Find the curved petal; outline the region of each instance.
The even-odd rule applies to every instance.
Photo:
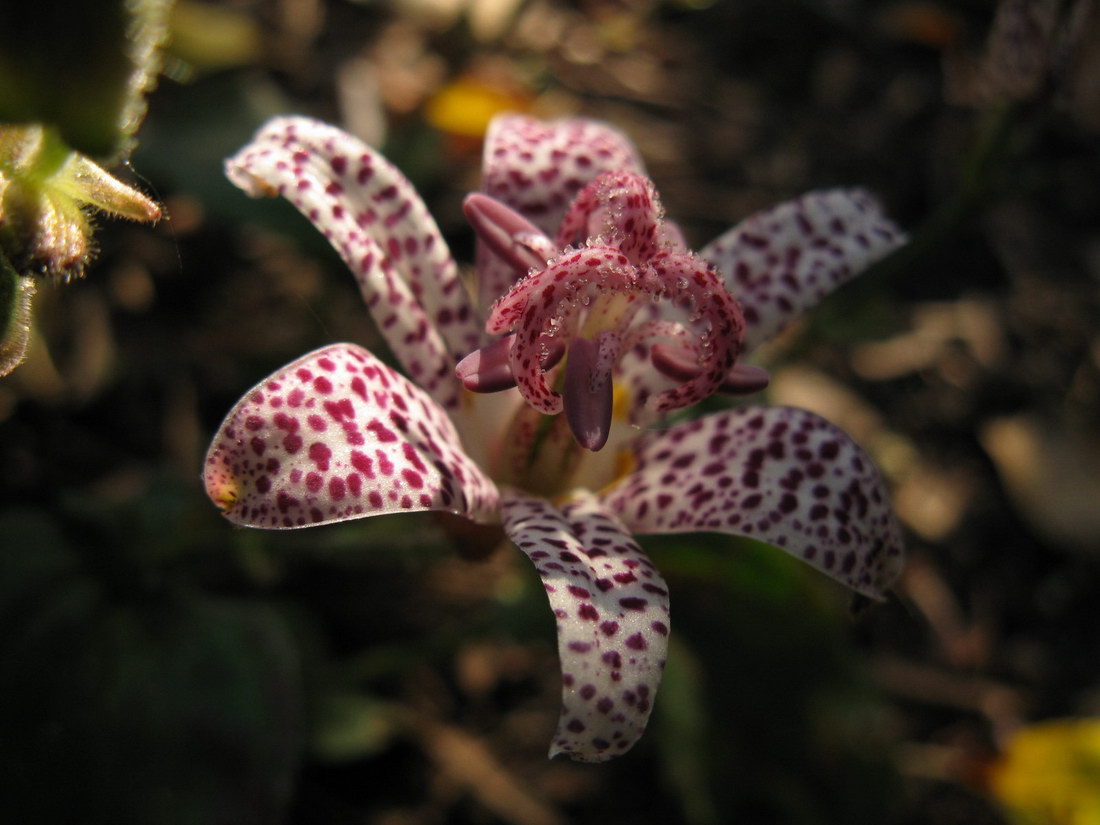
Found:
[[[411,184],[391,163],[357,138],[327,124],[301,117],[279,117],[268,122],[248,145],[225,163],[230,181],[254,196],[279,194],[287,198],[327,237],[354,273],[364,298],[384,336],[411,376],[445,407],[455,407],[458,387],[451,370],[458,359],[485,342],[458,270],[434,220]]]
[[[662,206],[652,181],[636,173],[625,171],[614,171],[601,174],[578,193],[558,228],[555,243],[558,248],[582,244],[590,238],[600,237],[602,243],[616,247],[636,266],[644,265],[661,249],[665,234],[661,227]]]
[[[747,536],[780,547],[858,592],[879,600],[896,578],[903,562],[900,530],[891,509],[884,483],[871,461],[847,435],[826,420],[804,410],[782,407],[751,407],[715,414],[644,438],[635,446],[635,469],[602,494],[603,501],[633,531],[643,533],[709,531]]]
[[[506,532],[536,565],[557,620],[559,653],[563,672],[562,714],[549,756],[565,753],[578,761],[602,762],[628,750],[643,733],[667,655],[668,619],[668,595],[662,578],[620,522],[587,492],[558,509],[546,501],[507,490],[502,497],[502,517]]]
[[[652,347],[672,345],[695,351],[696,344],[690,331],[682,323],[660,319],[661,312],[666,309],[664,304],[653,302],[641,309],[639,315],[648,318],[635,325],[616,369],[615,380],[624,393],[619,406],[625,413],[625,418],[633,427],[648,428],[664,418],[666,414],[654,410],[649,402],[685,382],[681,378],[668,375],[655,367],[652,358]]]
[[[630,140],[620,132],[601,122],[576,118],[546,123],[523,115],[501,115],[492,121],[487,132],[484,149],[482,190],[513,209],[549,236],[553,237],[570,204],[581,189],[601,173],[611,171],[630,171],[644,174],[644,167]],[[480,307],[485,308],[506,291],[521,273],[479,242],[477,257]]]
[[[695,256],[688,254],[660,253],[651,260],[650,267],[673,296],[672,303],[681,310],[691,312],[686,322],[695,331],[698,342],[695,352],[699,374],[646,400],[647,407],[659,412],[680,409],[703,400],[719,388],[738,357],[745,332],[745,321],[740,307],[711,269]]]
[[[498,498],[496,487],[466,455],[449,417],[427,394],[364,349],[350,344],[335,344],[301,357],[253,388],[228,414],[207,454],[203,475],[207,493],[229,520],[239,525],[268,528],[292,528],[393,512],[443,510],[484,522],[494,521]]]
[[[864,189],[839,189],[811,193],[750,217],[708,244],[698,254],[717,269],[731,292],[741,302],[746,322],[745,355],[767,340],[825,296],[905,242],[905,235],[885,216],[876,200]]]

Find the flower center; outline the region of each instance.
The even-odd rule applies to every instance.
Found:
[[[561,427],[535,424],[537,417],[563,415],[576,445],[595,452],[605,446],[610,432],[616,383],[635,389],[627,405],[662,412],[689,406],[730,384],[745,328],[741,310],[715,271],[685,248],[676,227],[662,220],[660,204],[650,180],[634,173],[614,172],[598,176],[576,196],[553,241],[517,212],[482,194],[469,195],[464,208],[482,243],[514,270],[515,281],[490,309],[486,330],[501,337],[493,344],[469,355],[455,370],[466,388],[476,392],[494,392],[517,387],[533,416],[522,414],[525,429],[547,438]]]

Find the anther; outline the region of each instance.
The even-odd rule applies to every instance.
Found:
[[[650,358],[655,368],[665,376],[678,381],[689,381],[701,374],[702,369],[688,349],[679,346],[656,343],[651,346]],[[770,375],[766,369],[752,365],[737,363],[729,371],[717,391],[724,394],[737,395],[749,394],[761,391],[767,387],[770,381]]]
[[[464,214],[481,241],[500,257],[519,271],[524,273],[533,268],[542,268],[558,251],[550,239],[535,226],[509,207],[489,196],[479,193],[469,194],[463,204]]]
[[[770,373],[765,369],[758,366],[746,364],[735,364],[719,387],[717,391],[724,394],[737,395],[750,394],[759,392],[766,388],[770,381]]]
[[[516,386],[510,363],[510,352],[514,339],[514,335],[508,335],[485,347],[475,350],[458,362],[455,368],[455,374],[467,390],[479,393],[490,393],[503,391]],[[561,359],[565,352],[565,344],[558,339],[545,339],[545,353],[539,363],[544,371],[552,369]]]
[[[585,338],[577,338],[570,344],[565,369],[563,392],[563,404],[567,421],[573,434],[580,446],[592,451],[597,451],[603,447],[609,435],[613,403],[613,393],[608,354],[609,342],[605,340],[594,342]]]

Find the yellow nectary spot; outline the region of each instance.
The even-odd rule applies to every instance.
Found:
[[[635,468],[636,464],[634,457],[633,452],[629,450],[621,450],[616,458],[615,479],[617,480],[632,472]]]
[[[208,488],[208,496],[221,511],[228,512],[236,505],[240,497],[239,485],[231,479],[212,482]]]
[[[632,397],[628,389],[620,383],[615,383],[613,390],[613,396],[612,419],[624,422],[628,421],[632,405],[631,401]]]

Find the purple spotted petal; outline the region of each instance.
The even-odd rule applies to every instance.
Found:
[[[565,753],[577,761],[603,762],[628,750],[643,733],[667,654],[668,598],[663,579],[623,526],[589,493],[556,510],[549,502],[510,491],[502,495],[502,513],[505,531],[537,567],[557,620],[559,654],[563,673],[562,712],[549,756]]]
[[[478,521],[492,521],[498,502],[497,488],[466,455],[449,417],[427,394],[365,350],[350,344],[335,344],[301,357],[253,388],[228,414],[210,448],[205,462],[204,479],[207,493],[230,521],[240,525],[268,528],[292,528],[393,512],[436,510],[453,512]]]
[[[388,342],[410,376],[448,409],[457,406],[458,386],[452,367],[463,355],[485,343],[468,295],[458,275],[457,268],[433,218],[407,179],[387,160],[358,139],[322,122],[300,117],[279,117],[268,122],[251,142],[225,164],[228,177],[251,195],[282,195],[288,199],[324,233],[354,273],[365,301]]]
[[[750,407],[713,415],[642,438],[635,447],[635,468],[601,496],[606,504],[635,533],[661,533],[709,531],[742,535],[776,545],[864,595],[880,599],[896,578],[902,565],[902,540],[880,475],[864,452],[840,429],[812,413],[788,407]]]
[[[579,191],[601,173],[611,171],[630,171],[644,174],[644,167],[631,142],[623,134],[604,123],[583,119],[566,119],[548,123],[519,115],[503,115],[494,119],[488,130],[484,149],[482,190],[513,209],[550,237],[554,236],[569,206]],[[513,266],[503,261],[483,245],[479,243],[477,257],[479,304],[484,310],[495,299],[506,292],[518,275]]]
[[[731,292],[741,302],[746,324],[744,354],[749,353],[842,284],[905,242],[905,235],[883,214],[875,198],[861,189],[816,191],[746,219],[702,249],[698,255],[715,266]]]

